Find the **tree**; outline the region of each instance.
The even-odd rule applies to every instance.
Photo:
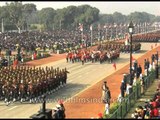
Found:
[[[39,11],[38,14],[40,21],[41,24],[44,24],[45,28],[51,30],[53,27],[53,21],[56,14],[55,10],[53,8],[47,7],[49,8],[44,8]]]
[[[118,24],[125,23],[127,19],[125,15],[122,15],[122,14],[118,12],[114,12],[113,14],[113,18],[114,22]]]
[[[151,22],[154,17],[155,19],[155,16],[151,14],[144,12],[133,12],[135,13],[131,13],[128,17],[128,22],[132,20],[134,21],[132,22],[139,23]]]
[[[81,5],[83,6],[78,6],[77,10],[77,14],[75,18],[75,23],[81,23],[85,26],[88,26],[95,22],[99,20],[99,9],[98,9],[94,7],[94,8],[88,5]]]
[[[6,8],[8,9],[6,9],[9,14],[9,18],[12,23],[15,24],[20,34],[21,30],[21,28],[23,24],[24,20],[23,19],[23,7],[22,2],[12,2],[10,3],[6,3]]]
[[[99,19],[100,17],[99,22],[103,24],[107,23],[112,24],[114,23],[114,20],[112,14],[100,14],[100,15]]]
[[[65,12],[64,17],[66,29],[67,27],[68,29],[71,28],[75,27],[76,25],[74,22],[75,16],[76,18],[77,11],[77,7],[75,6],[69,6],[65,9],[67,10],[63,12]],[[67,24],[66,25],[66,23],[67,23]]]
[[[24,20],[26,24],[27,29],[28,28],[28,24],[30,23],[29,19],[30,21],[29,17],[30,19],[33,13],[34,15],[37,10],[36,5],[32,4],[25,4],[23,5],[23,9],[24,13],[23,11]]]

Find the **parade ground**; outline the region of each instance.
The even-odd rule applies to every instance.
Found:
[[[67,85],[54,93],[48,96],[47,95],[46,107],[51,109],[56,106],[58,100],[61,99],[64,101],[64,105],[66,109],[66,118],[89,118],[93,117],[93,118],[97,117],[97,114],[101,112],[102,114],[104,111],[104,105],[101,100],[102,91],[101,86],[104,80],[107,81],[107,84],[110,89],[111,93],[111,98],[112,96],[111,102],[115,101],[120,93],[120,86],[124,73],[129,73],[129,60],[130,58],[129,53],[121,53],[119,58],[115,61],[117,69],[115,70],[112,63],[104,62],[106,63],[100,64],[99,62],[93,63],[89,62],[82,65],[81,62],[77,63],[66,63],[65,54],[61,54],[57,55],[53,53],[51,57],[40,60],[35,60],[27,63],[27,65],[34,66],[32,65],[44,67],[48,66],[52,66],[55,68],[59,67],[60,68],[64,68],[66,67],[69,72],[68,76]],[[18,102],[12,103],[8,106],[2,101],[0,103],[0,118],[28,118],[32,115],[38,112],[43,103],[30,104],[26,102],[22,103]],[[160,48],[160,43],[156,47],[154,43],[141,43],[142,46],[140,51],[136,53],[133,53],[133,57],[138,60],[138,64],[140,64],[143,69],[144,63],[144,59],[149,58],[150,60],[151,54],[155,54]],[[151,44],[154,47],[151,51]]]

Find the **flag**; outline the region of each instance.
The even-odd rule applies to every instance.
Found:
[[[78,27],[80,31],[83,31],[83,24],[79,23],[79,27]]]
[[[91,24],[90,26],[90,31],[94,30],[93,29],[93,26]]]
[[[132,55],[132,61],[135,61],[136,60]]]
[[[114,61],[113,66],[116,71],[116,63]]]

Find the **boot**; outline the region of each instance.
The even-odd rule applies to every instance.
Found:
[[[13,98],[13,102],[17,101],[15,100],[17,99]]]
[[[7,100],[6,97],[4,101],[6,104]]]

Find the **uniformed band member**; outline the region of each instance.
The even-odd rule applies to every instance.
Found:
[[[53,67],[48,67],[44,68],[38,67],[39,68],[34,67],[22,66],[16,66],[14,69],[13,66],[10,66],[6,67],[2,67],[0,70],[0,98],[6,102],[8,106],[11,101],[15,102],[16,101],[20,101],[21,103],[25,101],[30,101],[30,103],[37,102],[38,102],[43,94],[50,94],[57,90],[61,87],[65,86],[67,82],[67,74],[69,73],[66,68],[62,69],[59,68],[53,69]]]

